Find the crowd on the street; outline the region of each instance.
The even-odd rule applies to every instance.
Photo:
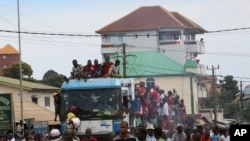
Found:
[[[211,126],[209,125],[205,126],[201,125],[195,126],[191,129],[187,127],[183,127],[183,125],[179,124],[175,127],[173,131],[165,130],[158,126],[159,127],[154,127],[152,124],[148,123],[146,127],[142,126],[138,126],[134,132],[129,132],[128,129],[128,125],[125,121],[121,123],[120,128],[120,133],[112,140],[115,141],[230,141],[229,126],[227,127]]]
[[[230,141],[229,126],[223,127],[207,125],[199,125],[195,126],[191,129],[187,127],[183,127],[180,123],[175,127],[173,131],[162,129],[160,126],[156,127],[152,124],[149,123],[145,126],[139,126],[135,127],[135,130],[131,131],[129,127],[129,123],[126,121],[122,121],[120,124],[120,131],[113,134],[107,135],[106,134],[106,138],[99,139],[101,141]],[[38,138],[33,131],[31,134],[23,136],[15,136],[11,133],[1,136],[0,140],[3,141],[59,141],[99,141],[96,137],[92,135],[92,131],[89,127],[85,131],[85,135],[80,138],[76,135],[75,129],[67,129],[61,133],[59,129],[54,128],[47,134],[42,138]]]

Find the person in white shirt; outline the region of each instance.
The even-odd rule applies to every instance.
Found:
[[[116,77],[120,78],[121,76],[119,70],[120,72],[120,60],[117,59],[115,62],[115,64],[113,64],[110,68],[108,75],[111,77]]]

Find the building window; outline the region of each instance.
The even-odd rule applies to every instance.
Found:
[[[5,64],[4,63],[3,68],[7,68],[8,66],[9,65]]]
[[[176,31],[167,31],[163,32],[159,32],[159,41],[165,41],[163,40],[167,41],[170,41],[179,40],[181,35],[180,36],[180,32]]]
[[[111,44],[116,43],[118,43],[119,40],[117,39],[119,39],[118,36],[110,36],[109,40],[110,38],[109,42],[110,41]]]
[[[38,98],[34,97],[31,98],[33,103],[38,104]]]
[[[50,97],[45,97],[45,107],[50,107]]]
[[[108,43],[109,41],[108,36],[107,35],[103,35],[102,38],[102,42],[104,43]]]
[[[7,58],[7,55],[3,55],[2,58],[5,59]]]
[[[153,89],[155,84],[155,79],[153,78],[147,78],[146,81],[147,86],[146,86],[149,91],[152,87]]]
[[[126,36],[121,36],[121,42],[124,43],[126,42]]]

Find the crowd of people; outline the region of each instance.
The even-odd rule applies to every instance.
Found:
[[[75,58],[72,62],[73,65],[72,70],[69,77],[66,77],[65,75],[65,80],[67,81],[70,79],[79,79],[83,78],[85,79],[89,78],[106,77],[121,77],[120,72],[120,60],[118,59],[115,60],[115,62],[110,61],[110,56],[106,56],[105,59],[106,60],[102,63],[99,63],[98,59],[95,59],[93,62],[95,63],[92,63],[92,60],[87,60],[87,64],[86,65],[82,65],[78,63],[78,62]]]
[[[161,88],[156,84],[152,87],[145,87],[145,83],[143,82],[139,82],[141,83],[136,84],[136,89],[135,98],[132,102],[131,100],[131,106],[127,108],[125,105],[125,109],[128,108],[131,116],[130,125],[134,125],[134,121],[135,122],[135,126],[142,126],[140,125],[146,126],[147,122],[152,124],[156,127],[160,126],[163,129],[168,130],[172,130],[177,124],[181,124],[185,127],[189,127],[193,126],[194,122],[194,119],[188,120],[187,121],[186,114],[186,108],[184,103],[184,99],[180,99],[180,98],[175,89],[173,91],[169,91],[165,94],[163,89],[159,89]],[[188,121],[192,121],[193,122],[188,122]],[[122,100],[125,101],[127,100]]]
[[[183,127],[183,125],[179,124],[175,127],[173,131],[163,129],[159,126],[155,127],[154,126],[153,124],[149,123],[145,126],[139,126],[135,127],[135,130],[131,131],[129,127],[129,123],[126,121],[122,121],[120,124],[120,130],[116,134],[112,134],[104,137],[100,139],[99,137],[99,140],[104,141],[230,141],[229,126],[227,127],[212,126],[208,125],[204,126],[202,125],[198,125],[191,129],[187,127]],[[65,130],[62,135],[58,129],[52,129],[46,139],[46,140],[51,141],[98,141],[98,139],[92,135],[92,131],[89,127],[85,131],[85,135],[81,138],[77,137],[74,130],[73,129],[69,129]]]
[[[173,131],[165,130],[158,126],[159,127],[155,127],[151,124],[148,124],[146,127],[142,126],[138,126],[134,132],[129,132],[128,129],[128,123],[124,121],[123,121],[120,126],[120,133],[112,140],[115,141],[230,141],[229,127],[209,126],[204,126],[200,125],[195,127],[191,129],[187,127],[186,128],[184,127],[180,124],[177,125]]]

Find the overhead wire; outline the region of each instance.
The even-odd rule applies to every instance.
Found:
[[[63,46],[59,46],[56,44],[53,43],[55,42],[59,42],[56,40],[51,41],[51,38],[47,39],[46,40],[42,39],[41,40],[41,36],[37,37],[37,35],[39,35],[40,34],[31,34],[36,36],[34,36],[34,37],[39,39],[42,42],[48,43],[48,42],[51,44],[45,44],[47,45],[51,45],[61,49],[67,50],[67,52],[70,52],[74,50],[71,50],[76,48],[74,47],[75,48],[71,48],[65,47],[65,43]],[[25,14],[21,13],[21,15],[22,15],[29,18],[30,19],[32,19],[32,21],[36,21],[37,23],[42,24],[42,25],[50,28],[50,29],[54,29],[58,30],[57,29],[46,24],[45,24],[42,22]],[[87,55],[89,56],[91,56],[95,53],[88,50],[87,52],[87,50],[85,51],[79,52],[79,50],[75,50],[77,51],[73,51],[78,54],[82,54],[82,53]],[[16,9],[9,6],[5,4],[0,2],[0,6],[1,5],[10,9],[11,9],[11,10],[16,12],[17,11]],[[11,22],[4,18],[1,18],[8,23],[10,23],[10,24],[15,26],[16,28],[17,26],[17,25]],[[8,31],[6,32],[13,33],[18,33],[17,31],[13,32],[12,31]],[[80,48],[80,46],[75,46],[78,48],[82,50],[85,48]],[[97,44],[91,43],[92,45],[96,45],[97,47]],[[81,41],[83,41],[82,39]],[[42,37],[43,38],[44,36]]]
[[[69,37],[99,37],[102,35],[90,34],[82,34],[64,33],[51,33],[41,32],[37,32],[21,31],[22,34],[42,35],[53,36],[57,36],[64,37],[68,36]],[[244,53],[226,52],[207,52],[204,54],[217,55],[224,55],[229,56],[227,55],[234,56],[241,56],[250,57],[250,52],[249,54],[244,52]],[[221,33],[219,34],[226,32],[233,31],[246,30],[250,29],[250,27],[245,27],[247,28],[237,28],[229,29],[219,30],[209,31],[206,33],[204,34],[212,33],[214,36],[215,34],[216,33]],[[38,41],[48,42],[52,43],[52,44],[56,42],[58,43],[62,43],[64,44],[68,42],[51,41],[47,40],[41,40],[41,39]],[[0,30],[0,32],[14,33],[18,33],[17,31],[7,30]],[[138,35],[136,34],[136,36],[158,36],[157,34],[153,35],[154,34],[142,34]],[[4,20],[13,25],[16,25],[3,18],[4,17],[0,17]],[[174,51],[179,52],[176,50],[170,50],[164,49],[167,51]],[[135,35],[125,35],[130,37],[135,36]],[[34,19],[34,18],[27,16],[35,21],[38,21]],[[146,47],[141,47],[137,46],[137,48],[144,48]],[[60,46],[60,50],[62,47],[63,46]],[[6,6],[10,8],[9,6],[5,5]],[[29,40],[33,40],[31,39],[26,39]],[[48,27],[50,26],[44,25]],[[241,34],[243,33],[239,33],[237,34]],[[245,33],[243,34],[247,34],[249,33]],[[73,43],[71,44],[75,44],[77,43]],[[144,67],[148,67],[150,66],[146,66]],[[0,3],[0,4],[4,5],[1,3]],[[51,37],[48,38],[51,39]],[[41,23],[43,22],[38,22]],[[226,35],[225,33],[224,35]],[[79,44],[81,44],[80,42]],[[94,43],[93,45],[95,45]],[[96,45],[98,45],[97,43]]]

